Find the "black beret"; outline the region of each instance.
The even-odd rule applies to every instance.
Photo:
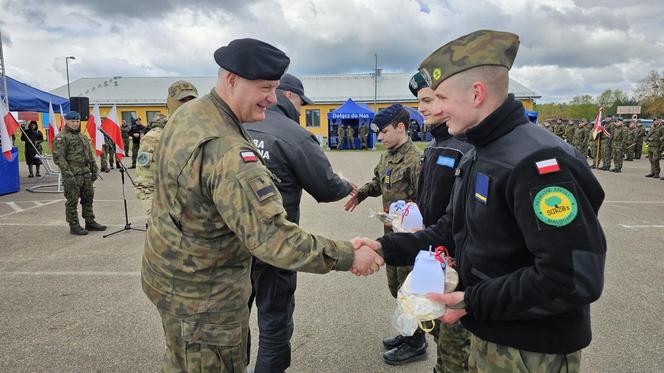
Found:
[[[246,38],[231,41],[227,46],[223,46],[216,50],[214,54],[214,58],[218,65],[226,70],[249,80],[280,80],[287,69],[291,60],[284,52],[269,44],[255,39]]]
[[[78,112],[74,111],[69,111],[64,115],[64,119],[69,120],[80,120],[81,118],[80,114]]]
[[[425,79],[421,74],[420,72],[416,72],[411,78],[409,82],[409,88],[412,94],[413,94],[416,98],[418,93],[422,88],[429,87]]]
[[[393,123],[406,111],[401,104],[395,104],[390,106],[379,111],[374,118],[371,124],[372,131],[379,132],[383,130],[388,125]]]

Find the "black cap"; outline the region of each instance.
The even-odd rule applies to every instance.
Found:
[[[421,74],[422,73],[418,72],[412,76],[409,82],[409,88],[412,94],[413,94],[416,98],[418,93],[422,88],[429,87],[425,79]]]
[[[401,104],[395,104],[390,106],[379,111],[374,118],[371,124],[371,129],[375,132],[379,132],[390,124],[394,123],[401,115],[402,113],[406,112],[406,111]]]
[[[314,104],[312,100],[305,96],[302,82],[296,77],[286,72],[281,79],[279,85],[277,89],[281,90],[288,91],[295,93],[302,99],[304,105],[309,105]]]
[[[289,66],[290,60],[284,52],[269,44],[255,39],[246,38],[231,41],[227,46],[223,46],[216,50],[214,54],[214,58],[218,65],[226,70],[249,80],[279,80],[283,75]]]

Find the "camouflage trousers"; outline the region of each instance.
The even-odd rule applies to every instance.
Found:
[[[591,141],[589,145],[590,151],[590,155],[593,160],[593,162],[592,164],[597,166],[598,168],[599,166],[599,161],[597,158],[598,149],[597,148],[597,141]]]
[[[396,300],[397,296],[398,290],[401,286],[410,272],[411,272],[414,267],[410,266],[396,267],[398,266],[385,265],[386,270],[387,280],[390,293]]]
[[[343,149],[343,145],[345,140],[345,136],[343,137],[338,137],[338,139],[337,150],[341,150]]]
[[[133,142],[132,145],[132,167],[135,167],[140,146],[140,143]]]
[[[625,154],[626,160],[631,161],[634,159],[634,149],[636,145],[635,143],[631,143],[633,144],[628,144],[626,150],[625,149]]]
[[[127,137],[122,137],[124,149],[124,156],[129,156],[129,152],[131,145],[128,135]]]
[[[661,151],[662,149],[658,146],[649,146],[648,149],[648,157],[650,161],[651,167],[651,173],[658,175],[660,174],[660,167]]]
[[[481,339],[471,333],[470,338],[469,372],[475,373],[580,373],[581,354],[581,350],[568,354],[548,354],[525,351],[510,347],[498,345]]]
[[[162,373],[177,373],[181,372],[196,373],[214,372],[219,373],[247,373],[245,356],[248,331],[248,325],[230,326],[222,323],[223,317],[217,313],[205,313],[187,317],[183,319],[175,317],[167,312],[160,310],[167,348],[164,355],[161,369]]]
[[[641,156],[643,152],[643,140],[638,140],[634,148],[634,155],[635,159],[641,159]]]
[[[602,160],[602,167],[606,168],[610,168],[611,166],[611,160],[612,154],[611,149],[611,145],[610,141],[606,141],[606,139],[603,139],[601,146],[600,152],[600,156]]]
[[[94,220],[93,206],[94,190],[91,174],[84,174],[80,175],[76,175],[73,177],[63,177],[64,195],[66,199],[65,208],[66,221],[71,225],[79,225],[77,206],[79,202],[79,198],[82,208],[82,215],[86,222]]]
[[[438,323],[438,333],[434,336],[437,346],[437,362],[433,372],[437,373],[463,373],[468,372],[468,361],[470,346],[470,334],[458,320],[455,324]]]
[[[113,146],[110,146],[104,145],[102,155],[101,153],[100,160],[100,167],[103,171],[104,170],[109,168],[109,162],[110,164],[110,168],[113,168],[114,161],[117,167],[119,167],[118,163],[115,159],[115,150]]]
[[[366,137],[361,137],[360,140],[360,149],[366,149],[368,148],[368,144],[367,139]]]
[[[624,148],[621,146],[616,146],[612,147],[612,153],[614,165],[615,169],[621,170],[620,169],[622,168],[623,164],[624,152]]]

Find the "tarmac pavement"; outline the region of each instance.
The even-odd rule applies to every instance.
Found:
[[[102,235],[125,227],[120,176],[116,170],[102,175],[105,179],[97,182],[94,208],[98,222],[109,226],[108,232],[93,232],[83,237],[71,236],[64,218],[64,199],[62,194],[29,193],[24,188],[43,180],[27,177],[26,165],[21,164],[22,192],[0,197],[0,372],[153,372],[158,370],[164,348],[160,319],[155,308],[143,294],[140,285],[140,268],[145,233],[138,231],[124,231],[104,239]],[[607,195],[599,214],[608,243],[604,293],[592,307],[594,341],[583,353],[582,372],[660,372],[664,371],[664,272],[664,181],[642,177],[649,169],[648,159],[625,163],[621,174],[595,171]],[[400,367],[387,366],[382,360],[382,338],[396,334],[389,323],[396,303],[389,294],[383,269],[375,276],[358,278],[348,273],[333,273],[325,275],[299,274],[296,304],[291,372],[431,372],[437,354],[431,338],[427,360]],[[381,223],[368,218],[369,209],[380,209],[380,199],[372,198],[364,202],[352,213],[343,212],[343,201],[319,205],[306,193],[302,201],[301,226],[310,232],[338,239],[349,239],[356,236],[378,237],[382,232]],[[379,152],[327,152],[334,167],[359,185],[371,179]],[[142,228],[146,219],[131,187],[127,185],[128,217],[133,227]],[[257,332],[255,317],[252,313],[251,328]],[[253,355],[254,359],[257,333],[253,333]]]

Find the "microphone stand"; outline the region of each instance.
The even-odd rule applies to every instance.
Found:
[[[125,190],[125,172],[132,185],[135,186],[135,182],[131,177],[127,169],[119,158],[116,150],[115,155],[116,166],[119,165],[118,171],[119,171],[121,175],[122,193],[124,205],[125,226],[119,230],[110,233],[102,236],[104,238],[108,237],[115,234],[126,231],[132,230],[145,232],[147,230],[143,229],[135,228],[131,227],[131,224],[128,219],[128,212],[126,195]],[[112,146],[117,150],[116,143],[112,139],[103,129],[99,128],[99,131],[105,136],[105,140],[108,139],[110,140]]]

